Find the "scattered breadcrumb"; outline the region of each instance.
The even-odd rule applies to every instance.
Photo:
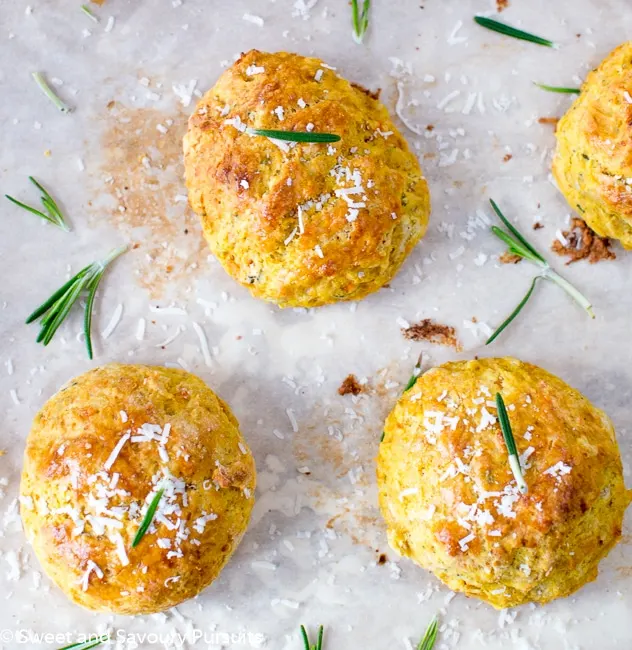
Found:
[[[535,230],[538,230],[543,228],[544,227],[542,223],[538,222],[535,222],[532,227],[534,231]]]
[[[581,219],[577,218],[573,218],[569,230],[562,233],[567,243],[564,245],[558,238],[553,242],[551,249],[557,254],[561,256],[566,256],[570,258],[566,263],[568,265],[583,259],[587,259],[592,264],[602,261],[616,259],[616,255],[611,249],[611,242],[608,238],[600,237]]]
[[[513,157],[512,154],[508,153],[503,157],[503,162],[509,162],[512,158]]]
[[[338,389],[338,393],[343,396],[348,394],[357,395],[363,392],[363,388],[357,379],[355,375],[349,374],[343,381]]]
[[[497,10],[499,13],[501,12],[509,6],[509,0],[496,0]]]
[[[499,258],[499,261],[504,264],[516,264],[518,263],[523,259],[518,255],[508,252],[504,252]]]
[[[547,125],[552,125],[556,131],[560,117],[542,117],[538,119],[538,123],[540,124]]]
[[[407,340],[420,341],[424,340],[435,344],[451,346],[456,350],[461,351],[462,347],[456,336],[454,327],[437,323],[430,319],[424,319],[418,323],[402,329],[402,333]]]

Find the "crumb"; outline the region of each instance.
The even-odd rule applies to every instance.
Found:
[[[351,86],[366,94],[369,97],[375,100],[379,99],[381,92],[381,88],[379,88],[375,91],[371,91],[368,89],[357,83],[351,83]]]
[[[538,119],[538,123],[540,124],[547,125],[552,125],[556,131],[557,125],[558,123],[560,118],[558,117],[542,117]]]
[[[357,395],[363,392],[363,388],[356,378],[354,374],[349,374],[344,380],[338,389],[338,393],[343,396],[348,394]]]
[[[404,337],[409,340],[418,341],[424,340],[435,344],[452,346],[457,352],[462,349],[461,345],[457,338],[453,327],[436,323],[430,319],[425,319],[402,330]]]
[[[538,222],[535,222],[532,227],[534,231],[535,230],[538,230],[543,228],[544,227],[542,223]]]
[[[512,154],[508,153],[503,157],[503,162],[509,162],[512,158],[513,157]]]
[[[432,124],[430,124],[426,126],[426,131],[431,132],[434,130],[435,126]]]
[[[518,263],[523,259],[518,255],[508,252],[504,252],[499,258],[499,261],[503,264],[516,264]]]
[[[616,259],[616,255],[611,249],[611,242],[608,238],[600,237],[581,219],[577,218],[573,218],[570,229],[562,233],[569,244],[565,247],[557,238],[552,244],[551,249],[557,254],[561,256],[568,256],[570,259],[565,263],[568,265],[580,260],[587,259],[592,264],[602,261]]]
[[[496,0],[497,10],[499,13],[501,12],[509,6],[509,0]]]
[[[385,553],[381,553],[378,558],[377,563],[379,566],[383,565],[387,562],[388,558]]]

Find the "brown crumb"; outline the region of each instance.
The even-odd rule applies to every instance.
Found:
[[[608,238],[600,237],[581,219],[577,218],[573,218],[570,229],[562,233],[568,242],[566,246],[556,239],[550,248],[557,254],[561,256],[566,256],[570,258],[566,263],[568,265],[583,259],[587,259],[592,264],[602,261],[616,259],[616,255],[611,249],[611,242]]]
[[[512,154],[508,153],[503,157],[503,162],[509,162],[512,158],[513,157]]]
[[[426,131],[431,132],[434,130],[435,126],[432,124],[430,124],[426,126]]]
[[[382,553],[378,556],[377,563],[379,566],[384,565],[388,560],[388,558],[386,554]]]
[[[435,344],[452,346],[457,352],[462,349],[461,345],[456,336],[455,330],[453,327],[436,323],[431,319],[426,319],[401,330],[406,339],[416,341],[420,341],[424,340]]]
[[[338,393],[343,396],[350,394],[354,395],[358,395],[363,392],[363,388],[357,379],[355,375],[349,374],[344,380],[338,389]]]
[[[543,228],[544,227],[542,223],[538,222],[535,222],[532,227],[534,231],[535,230],[538,230]]]
[[[558,117],[542,117],[538,119],[538,123],[541,124],[546,125],[550,125],[554,126],[555,131],[560,118]]]
[[[518,255],[509,252],[505,252],[499,257],[499,261],[504,264],[516,264],[521,262],[522,258]]]
[[[497,10],[499,13],[501,12],[509,6],[509,0],[496,0]]]

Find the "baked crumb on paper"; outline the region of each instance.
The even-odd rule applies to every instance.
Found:
[[[440,345],[452,346],[456,351],[461,351],[462,347],[456,336],[456,332],[454,327],[437,323],[430,319],[423,319],[423,320],[406,328],[402,328],[402,333],[406,339],[416,341],[425,341]]]
[[[350,394],[356,396],[363,392],[363,386],[359,382],[355,375],[349,374],[343,381],[338,389],[338,393],[343,396]]]
[[[562,233],[566,244],[557,239],[552,243],[551,250],[561,256],[569,257],[566,266],[586,258],[592,264],[603,261],[616,259],[616,255],[611,249],[611,243],[610,239],[597,235],[582,219],[573,218],[569,230]]]

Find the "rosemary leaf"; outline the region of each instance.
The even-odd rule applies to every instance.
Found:
[[[151,525],[160,501],[164,493],[165,488],[161,487],[156,493],[152,499],[142,522],[136,534],[132,543],[132,548],[135,548],[140,542]]]
[[[321,625],[319,628],[318,639],[316,645],[310,645],[309,637],[306,629],[304,625],[300,626],[302,640],[304,645],[304,650],[322,650],[323,639],[324,633],[324,627]]]
[[[97,646],[109,640],[110,638],[108,634],[90,639],[86,641],[72,644],[59,649],[60,650],[88,650]]]
[[[436,615],[431,621],[427,628],[423,638],[422,638],[417,647],[417,650],[432,650],[436,642],[438,631],[438,619]]]
[[[38,72],[33,72],[32,76],[38,86],[50,101],[63,113],[71,113],[73,109],[60,99],[48,84],[42,74]]]
[[[421,373],[421,367],[423,359],[423,353],[421,353],[414,367],[413,372],[406,385],[401,394],[403,394],[409,391],[415,384],[417,380]],[[380,440],[382,442],[385,436],[385,432],[383,430]]]
[[[498,33],[518,39],[557,49],[559,46],[555,43],[549,40],[521,30],[487,17],[481,16],[475,16],[474,21],[481,26]]]
[[[86,266],[50,296],[47,300],[28,316],[26,323],[30,324],[41,317],[40,330],[37,340],[45,346],[49,344],[58,329],[82,294],[87,291],[88,297],[84,317],[84,330],[88,355],[92,359],[92,347],[90,327],[96,291],[106,269],[114,260],[127,250],[127,245],[113,250],[105,259]]]
[[[530,298],[535,288],[536,282],[543,276],[535,276],[533,279],[529,289],[524,297],[517,306],[507,318],[492,334],[488,339],[484,345],[490,345],[503,331],[517,316],[519,314]]]
[[[572,94],[580,94],[581,90],[580,88],[561,87],[545,85],[537,82],[533,82],[535,86],[541,89],[546,91],[555,93]]]
[[[29,179],[42,194],[41,199],[42,204],[46,212],[43,212],[33,207],[21,202],[9,195],[4,195],[8,200],[25,210],[42,218],[63,230],[68,232],[70,229],[66,222],[64,217],[56,203],[47,190],[33,177],[29,175]]]
[[[359,0],[352,0],[352,13],[353,31],[352,33],[354,41],[358,44],[362,44],[365,35],[368,29],[369,14],[370,6],[370,0],[364,0],[362,11],[359,8]]]
[[[335,134],[315,132],[309,132],[276,130],[266,129],[247,128],[246,132],[252,135],[258,135],[279,140],[306,143],[331,143],[340,141],[341,137]]]
[[[79,8],[90,18],[90,19],[96,23],[100,22],[99,21],[98,17],[92,12],[88,5],[84,4]]]
[[[529,491],[523,475],[513,433],[503,398],[500,393],[496,393],[495,399],[498,413],[498,418],[509,456],[509,461],[512,472],[520,490],[524,495]]]
[[[591,318],[596,318],[591,303],[582,293],[550,267],[546,260],[504,216],[495,202],[490,198],[490,204],[509,232],[504,231],[496,226],[491,226],[491,231],[508,246],[508,251],[530,261],[540,268],[539,277],[552,281],[560,287],[588,313]],[[492,335],[485,344],[490,343],[509,325],[522,309],[532,294],[536,283],[534,279],[530,290],[512,313]]]

